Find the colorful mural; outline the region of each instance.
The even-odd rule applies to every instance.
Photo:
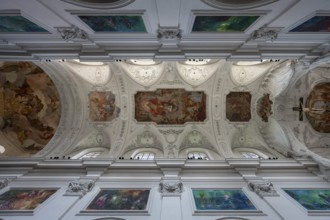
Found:
[[[58,92],[53,82],[43,70],[34,64],[29,62],[5,62],[0,64],[0,130],[5,137],[15,146],[22,150],[25,154],[34,154],[43,148],[50,140],[54,135],[60,119],[60,101]]]
[[[193,26],[192,31],[195,32],[243,32],[260,17],[258,16],[196,16]]]
[[[292,29],[290,32],[330,32],[330,16],[315,16],[311,18],[298,26]]]
[[[193,189],[193,195],[197,211],[198,210],[220,210],[218,211],[225,210],[256,210],[255,206],[251,202],[243,192],[242,190],[228,189]]]
[[[226,97],[226,115],[227,119],[231,121],[242,122],[246,122],[250,120],[251,118],[251,94],[247,92],[230,92]]]
[[[305,107],[303,110],[304,111],[309,122],[314,129],[319,132],[324,133],[330,133],[330,83],[320,83],[313,88],[306,100]]]
[[[0,32],[48,32],[48,31],[33,23],[27,19],[21,16],[0,16]]]
[[[138,15],[107,15],[109,16],[104,15],[94,16],[96,15],[91,16],[87,15],[82,15],[78,17],[84,22],[92,29],[96,32],[146,32],[146,30],[142,16]]]
[[[139,122],[154,122],[158,124],[183,124],[187,122],[203,122],[206,118],[206,95],[202,92],[196,92],[198,91],[190,92],[186,91],[183,89],[159,89],[152,92],[138,92],[135,96],[135,119]]]
[[[273,102],[270,99],[270,94],[264,94],[264,96],[258,100],[257,108],[257,112],[260,117],[264,122],[268,122],[268,118],[273,112],[271,110]]]
[[[294,199],[305,208],[308,210],[330,210],[330,190],[328,189],[285,189],[287,190],[283,190]]]
[[[102,189],[88,206],[86,210],[90,211],[97,210],[146,210],[147,205],[149,196],[150,190],[146,189],[116,189],[108,190]]]
[[[33,210],[36,208],[56,192],[56,190],[46,189],[12,189],[0,195],[0,210]]]
[[[113,92],[105,92],[93,91],[89,93],[89,101],[90,119],[94,121],[102,121],[106,122],[107,121],[111,121],[115,118],[119,116],[120,110],[115,104],[115,98],[114,94],[111,93]]]

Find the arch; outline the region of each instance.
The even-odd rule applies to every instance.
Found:
[[[94,153],[99,152],[99,154],[97,156],[93,157],[87,157],[89,158],[93,158],[101,156],[99,155],[104,155],[108,153],[109,151],[109,149],[104,147],[92,147],[94,148],[90,148],[82,150],[80,152],[73,154],[72,159],[80,159],[85,158],[84,156],[91,153],[96,152]]]
[[[249,158],[265,158],[265,159],[269,157],[269,155],[265,152],[258,149],[248,148],[236,148],[234,149],[233,150],[234,154],[235,154],[240,157]],[[244,153],[250,154],[251,157],[248,156],[250,155],[246,155],[246,157],[243,156]],[[259,156],[257,157],[253,157],[253,154]]]

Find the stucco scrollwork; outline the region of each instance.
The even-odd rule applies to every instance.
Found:
[[[179,28],[175,27],[160,27],[157,31],[157,38],[161,40],[164,39],[171,39],[180,40],[182,38],[181,31]]]
[[[94,181],[90,180],[91,181],[85,181],[85,182],[78,180],[74,180],[69,183],[68,188],[66,192],[66,195],[76,195],[80,196],[84,195],[91,190],[94,186]]]
[[[272,183],[268,180],[267,181],[259,182],[248,182],[248,188],[252,191],[254,192],[258,195],[262,197],[267,196],[278,196],[277,192],[276,192]]]
[[[8,186],[9,181],[6,177],[5,179],[0,179],[0,190],[6,187],[7,186]]]
[[[82,39],[84,40],[88,38],[87,33],[84,31],[75,26],[71,26],[73,27],[57,27],[57,30],[60,34],[62,38],[63,39],[67,41],[75,39]]]
[[[183,191],[183,185],[181,181],[173,183],[167,182],[165,182],[162,180],[159,185],[159,191],[162,193],[182,193]]]

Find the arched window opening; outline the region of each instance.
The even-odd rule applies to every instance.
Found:
[[[260,158],[260,156],[254,153],[250,152],[241,152],[241,155],[243,158],[256,159]]]
[[[137,154],[134,156],[134,159],[145,160],[153,160],[155,158],[155,154],[152,152],[141,152]]]
[[[101,156],[102,151],[94,151],[87,153],[83,155],[80,157],[79,158],[79,159],[88,158],[95,158],[99,156],[100,154]]]
[[[196,159],[209,160],[209,158],[207,154],[200,152],[189,152],[187,155],[188,159]]]

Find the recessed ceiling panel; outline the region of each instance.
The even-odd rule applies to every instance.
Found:
[[[106,8],[110,9],[111,8],[118,8],[123,7],[135,1],[136,0],[61,0],[63,1],[72,4],[84,7],[91,8],[98,8],[102,9]]]
[[[80,15],[79,18],[89,26],[93,31],[98,32],[146,32],[146,28],[143,19],[141,15]]]
[[[156,91],[148,92],[139,92],[135,94],[135,119],[139,122],[154,122],[157,124],[183,124],[187,122],[203,122],[206,118],[206,93],[199,91],[194,91],[190,92],[183,89],[157,89]]]
[[[193,25],[192,32],[217,32],[221,33],[232,32],[243,32],[255,22],[259,17],[260,16],[233,16],[229,15],[225,16],[206,16],[202,15],[204,16],[196,16],[195,20]]]
[[[315,16],[313,17],[299,25],[291,30],[290,32],[330,32],[330,16]]]
[[[201,0],[205,3],[211,6],[216,8],[227,9],[246,9],[259,7],[265,5],[275,2],[279,0]]]
[[[34,23],[23,17],[18,15],[14,15],[16,16],[0,16],[0,32],[8,32],[13,33],[11,32],[22,33],[28,33],[49,32]]]

